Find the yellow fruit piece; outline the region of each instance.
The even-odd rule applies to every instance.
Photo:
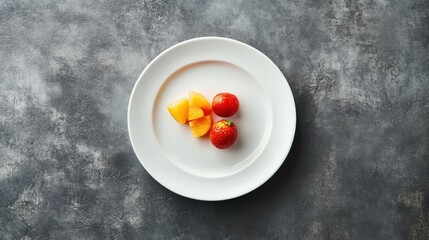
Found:
[[[187,98],[182,98],[173,102],[167,106],[167,108],[172,117],[179,123],[182,124],[186,123],[188,115],[189,108],[189,104]]]
[[[189,93],[189,106],[194,107],[198,107],[204,110],[204,115],[207,115],[211,113],[212,109],[210,102],[209,102],[205,96],[200,93],[199,93],[191,91]]]
[[[189,107],[187,120],[189,121],[194,120],[199,118],[204,117],[204,113],[202,109],[198,107]]]
[[[191,128],[193,136],[198,138],[205,135],[210,129],[212,124],[212,120],[210,115],[207,115],[207,116],[193,120],[189,122],[189,125]]]

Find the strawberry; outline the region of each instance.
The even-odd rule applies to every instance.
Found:
[[[212,104],[212,108],[215,114],[222,117],[230,117],[232,116],[238,111],[239,107],[239,101],[237,97],[233,94],[225,92],[224,93],[220,93],[216,95],[213,99]]]
[[[223,119],[218,121],[211,127],[210,134],[210,140],[211,142],[216,148],[221,149],[225,149],[231,147],[235,142],[237,138],[237,130],[233,122],[232,121]]]

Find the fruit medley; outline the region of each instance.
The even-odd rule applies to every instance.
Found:
[[[212,110],[217,115],[221,117],[230,117],[237,113],[239,108],[239,100],[234,94],[228,93],[220,93],[215,96],[211,104],[203,94],[194,91],[190,91],[188,97],[179,99],[169,104],[167,108],[172,117],[179,123],[183,124],[187,123],[191,129],[193,136],[199,138],[209,133],[211,142],[217,149],[225,149],[231,147],[235,142],[237,138],[237,129],[232,121],[224,119],[220,120],[213,124],[211,114]]]

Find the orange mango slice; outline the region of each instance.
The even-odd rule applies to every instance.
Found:
[[[181,98],[169,104],[167,107],[168,110],[171,115],[178,123],[183,124],[187,122],[189,107],[189,103],[187,99],[188,98]]]
[[[194,107],[198,107],[202,109],[204,113],[204,115],[207,115],[211,113],[212,109],[212,108],[210,103],[205,96],[200,93],[192,91],[190,91],[189,94],[189,106]]]
[[[188,123],[191,129],[193,136],[197,138],[204,136],[210,129],[212,125],[212,120],[210,115],[208,115],[194,120],[193,120]]]
[[[204,113],[202,109],[198,107],[191,107],[193,106],[189,107],[187,121],[189,121],[194,120],[199,118],[204,117]]]

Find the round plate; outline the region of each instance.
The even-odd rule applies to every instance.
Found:
[[[291,90],[283,74],[270,59],[253,47],[231,39],[215,37],[204,37],[189,40],[178,44],[168,49],[155,58],[146,68],[138,79],[131,94],[128,110],[128,128],[131,142],[138,159],[151,176],[168,189],[185,197],[201,200],[224,200],[240,196],[249,192],[260,186],[274,174],[284,161],[290,149],[294,137],[296,121],[295,105]],[[171,116],[166,108],[168,104],[180,98],[187,97],[189,90],[203,93],[210,101],[218,92],[229,92],[235,94],[240,102],[239,112],[230,118],[236,125],[238,132],[237,142],[230,148],[221,151],[212,146],[208,137],[194,138],[188,124],[178,124]],[[214,122],[221,119],[212,113]]]

